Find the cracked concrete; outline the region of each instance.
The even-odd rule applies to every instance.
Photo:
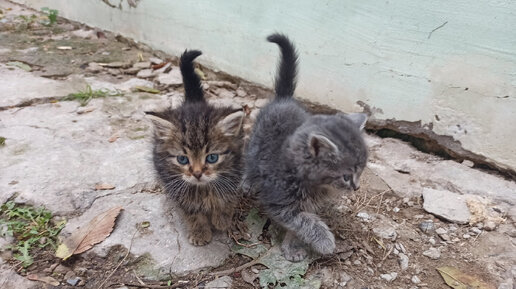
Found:
[[[204,247],[193,247],[187,242],[181,218],[175,210],[165,202],[166,197],[158,188],[151,161],[151,125],[142,112],[181,103],[182,91],[175,85],[160,87],[154,77],[143,79],[126,74],[124,70],[113,71],[103,67],[95,74],[78,68],[80,60],[74,63],[68,61],[64,70],[81,72],[54,79],[39,76],[39,71],[28,72],[15,68],[10,69],[0,62],[0,129],[0,136],[7,138],[5,145],[0,147],[0,204],[11,198],[18,202],[47,207],[55,214],[64,216],[69,220],[61,235],[68,235],[100,213],[114,206],[120,206],[124,208],[111,235],[104,241],[94,246],[90,252],[105,258],[113,246],[131,247],[131,253],[137,258],[146,258],[150,265],[139,268],[138,275],[150,279],[165,278],[169,273],[182,274],[220,265],[229,257],[232,243],[224,233],[215,234],[213,243]],[[496,232],[486,240],[479,238],[479,242],[504,243],[516,216],[516,183],[494,174],[490,174],[470,166],[421,152],[401,140],[367,135],[367,142],[370,148],[370,161],[361,181],[371,194],[392,191],[396,197],[419,201],[425,188],[485,198],[507,218],[503,233]],[[204,84],[211,101],[222,104],[249,105],[252,119],[266,102],[268,91],[239,80],[223,81],[210,71],[205,70],[208,79]],[[82,108],[76,101],[59,101],[50,97],[63,96],[83,89],[87,83],[94,89],[120,90],[124,95],[94,99]],[[380,221],[371,231],[388,239],[410,236],[419,237],[413,228],[410,232],[387,217],[378,217]],[[3,264],[0,268],[0,287],[5,288],[19,282],[28,288],[35,284],[19,276]],[[104,52],[119,51],[121,43],[110,37],[112,44],[103,46]],[[137,85],[163,89],[157,94],[134,91]],[[97,183],[114,185],[114,190],[94,190]],[[151,225],[142,232],[135,233],[137,225],[148,221]],[[138,48],[124,47],[127,55],[140,53]],[[47,64],[48,71],[56,71],[59,63]],[[70,32],[65,31],[53,36],[69,37]],[[505,242],[504,252],[512,250],[510,242]],[[112,61],[124,61],[126,55],[119,55]],[[312,104],[313,109],[325,111]],[[10,46],[2,49],[16,50]],[[100,58],[104,56],[90,52]],[[144,61],[150,56],[145,53]],[[100,41],[88,38],[92,42]]]

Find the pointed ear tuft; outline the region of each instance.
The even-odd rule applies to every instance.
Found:
[[[152,112],[145,112],[145,113],[149,119],[153,122],[154,126],[155,135],[161,140],[165,140],[169,138],[174,135],[177,129],[176,128],[171,122],[163,118],[161,114],[160,113]]]
[[[317,134],[311,134],[309,137],[309,141],[310,151],[312,155],[316,157],[322,153],[327,152],[331,153],[338,152],[338,148],[331,140],[324,136]]]
[[[368,117],[366,114],[362,113],[352,113],[345,115],[354,123],[355,123],[359,130],[363,130],[367,121]]]
[[[219,128],[225,136],[234,136],[239,134],[241,130],[242,127],[245,114],[244,111],[240,110],[239,111],[232,113],[228,115],[218,122],[217,126],[218,130]]]

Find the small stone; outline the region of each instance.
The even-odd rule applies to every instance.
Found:
[[[247,96],[247,92],[243,89],[242,88],[238,88],[236,91],[237,96],[242,97],[243,97]]]
[[[401,243],[396,243],[395,246],[398,250],[405,254],[407,254],[407,252],[403,244]]]
[[[131,67],[131,63],[127,62],[113,62],[105,64],[105,67],[110,68],[127,68]]]
[[[268,102],[268,99],[257,99],[254,104],[255,107],[261,108],[265,106]]]
[[[453,231],[451,232],[458,230],[458,228],[454,225],[450,225],[449,227],[449,231]]]
[[[86,71],[94,73],[97,73],[104,69],[103,68],[103,67],[97,63],[93,62],[90,62],[86,68]]]
[[[223,276],[207,283],[206,284],[204,287],[206,289],[213,288],[231,288],[232,284],[233,281],[231,277],[227,276]]]
[[[417,220],[420,219],[424,218],[424,215],[418,214],[420,215],[415,215],[413,218]]]
[[[233,98],[235,95],[236,94],[232,91],[222,88],[220,89],[218,89],[218,96],[222,98]]]
[[[77,286],[81,280],[79,277],[76,277],[68,279],[66,281],[69,285],[73,286]]]
[[[339,274],[339,285],[343,287],[347,285],[348,282],[352,280],[352,277],[347,274],[346,272],[342,271]]]
[[[411,282],[414,284],[419,284],[421,281],[419,277],[415,275],[413,277],[412,275]]]
[[[94,30],[86,30],[81,29],[73,31],[72,30],[71,34],[77,37],[88,39],[92,39],[97,38],[96,33]]]
[[[398,255],[400,253],[398,249],[395,248],[395,250],[394,248],[392,253],[395,255]]]
[[[406,204],[411,200],[407,197],[406,197],[404,198],[403,199],[403,203]]]
[[[462,237],[465,239],[468,239],[472,237],[470,235],[466,233],[465,235],[464,233]]]
[[[390,225],[386,224],[376,224],[378,225],[372,229],[373,233],[378,237],[384,239],[395,241],[397,237],[397,233],[394,228]]]
[[[163,60],[160,59],[155,57],[151,57],[150,59],[149,57],[149,61],[153,64],[159,64],[163,63]]]
[[[75,277],[75,272],[71,271],[69,271],[64,275],[64,279],[71,279]]]
[[[423,201],[423,210],[452,222],[462,224],[466,224],[469,222],[471,215],[466,202],[466,198],[462,195],[448,191],[442,190],[437,190],[424,187],[423,192],[424,203]]]
[[[151,64],[150,62],[136,62],[138,63],[134,63],[132,67],[135,68],[142,69],[146,69],[150,68]]]
[[[251,270],[253,273],[258,274],[259,274],[260,271],[256,268],[254,267],[252,267]]]
[[[398,260],[401,270],[404,271],[407,269],[408,269],[409,264],[409,260],[408,256],[402,253],[399,253],[398,256],[399,259]]]
[[[433,221],[429,220],[425,220],[427,221],[424,221],[419,224],[419,228],[422,232],[427,233],[431,233],[434,229],[434,225]]]
[[[393,207],[393,212],[396,213],[400,211],[401,210],[397,207],[395,207],[394,209]]]
[[[443,228],[437,228],[435,232],[439,235],[446,234],[447,232],[447,230]]]
[[[395,272],[393,272],[389,274],[381,274],[380,277],[388,282],[392,282],[393,281],[397,278],[397,273]]]
[[[451,242],[454,243],[461,241],[460,240],[460,239],[456,237],[452,239]]]
[[[138,72],[136,76],[140,78],[149,78],[153,76],[154,76],[153,71],[152,69],[143,69]]]
[[[181,85],[182,83],[182,78],[180,70],[178,68],[174,68],[168,73],[163,73],[158,75],[157,80],[160,84],[167,85]]]
[[[440,253],[439,249],[432,247],[431,248],[423,252],[423,255],[430,258],[435,260],[440,258]]]
[[[464,160],[462,163],[464,165],[471,168],[475,165],[474,164],[472,161],[468,160]]]
[[[448,241],[450,240],[450,236],[447,234],[442,234],[438,236],[444,241]]]
[[[361,221],[366,221],[366,222],[371,220],[371,216],[368,213],[364,212],[359,212],[358,214],[357,212],[357,217],[358,217],[363,220]]]
[[[64,274],[65,274],[65,273],[70,271],[70,268],[67,267],[61,264],[60,264],[56,267],[55,268],[53,272],[55,273]]]
[[[484,230],[488,231],[492,231],[496,229],[497,225],[495,222],[491,221],[487,221],[484,225]]]
[[[479,228],[475,227],[471,227],[470,229],[471,233],[475,234],[476,235],[480,235],[482,232]]]
[[[433,246],[434,245],[436,244],[436,240],[434,238],[430,238],[429,240],[429,244],[430,242]]]
[[[480,229],[483,229],[484,225],[482,222],[480,222],[475,225],[475,226]]]
[[[131,75],[135,75],[142,69],[138,68],[131,67],[131,68],[126,69],[123,71],[125,75],[126,74]]]
[[[352,263],[355,265],[360,265],[363,263],[359,260],[356,260]]]

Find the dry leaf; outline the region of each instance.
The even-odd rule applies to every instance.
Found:
[[[60,50],[70,50],[73,48],[70,46],[58,46],[57,49]]]
[[[115,186],[108,184],[104,183],[100,183],[95,185],[95,190],[112,190],[116,188]]]
[[[60,284],[57,280],[52,277],[48,276],[39,276],[36,274],[30,274],[25,277],[28,279],[34,281],[40,281],[53,286],[59,286]]]
[[[468,275],[453,267],[441,267],[436,269],[440,274],[443,278],[447,285],[448,285],[452,288],[457,289],[496,289],[495,287],[482,281],[482,280],[475,276]]]
[[[135,86],[134,88],[135,90],[149,93],[156,94],[160,93],[160,90],[155,89],[147,86]]]
[[[79,254],[88,250],[96,244],[101,242],[107,238],[112,231],[115,224],[116,217],[117,217],[122,209],[122,207],[114,207],[92,219],[87,225],[74,232],[71,236],[63,241],[56,250],[56,256],[65,260],[75,254]]]

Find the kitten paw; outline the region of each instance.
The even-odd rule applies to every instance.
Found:
[[[282,246],[282,250],[284,258],[287,260],[291,262],[298,262],[304,260],[308,255],[308,254],[307,250],[303,247],[298,247]]]
[[[319,230],[317,230],[317,234],[314,239],[314,240],[311,244],[312,248],[317,252],[323,255],[327,255],[333,253],[335,249],[335,240],[334,236],[329,230],[327,226],[323,223],[324,226],[321,225]]]
[[[195,246],[202,246],[206,245],[211,242],[212,237],[212,233],[210,229],[208,228],[200,228],[190,232],[189,231],[188,238],[189,243]]]

